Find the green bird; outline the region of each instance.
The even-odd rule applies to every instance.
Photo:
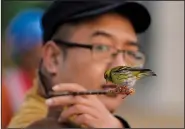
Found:
[[[132,93],[136,91],[131,87],[133,87],[136,81],[142,78],[149,76],[157,76],[152,70],[148,69],[138,68],[134,67],[122,66],[118,66],[116,67],[115,67],[106,71],[104,75],[104,79],[105,78],[107,82],[112,82],[112,83],[117,85],[116,89],[119,89],[120,91],[120,92],[126,89]]]

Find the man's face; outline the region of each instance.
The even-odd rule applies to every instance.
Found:
[[[67,49],[67,56],[65,60],[63,58],[62,52],[56,58],[57,62],[56,64],[49,62],[52,61],[52,51],[55,49],[48,49],[44,56],[46,60],[46,65],[51,71],[56,72],[56,76],[53,79],[54,84],[63,83],[77,83],[81,85],[87,89],[96,89],[103,90],[102,85],[106,84],[104,77],[104,72],[108,69],[116,66],[123,65],[121,66],[127,65],[121,53],[116,56],[113,60],[98,59],[93,57],[92,50],[78,47],[74,47],[76,48],[71,48]],[[91,22],[85,23],[80,25],[76,28],[74,33],[68,41],[70,42],[82,44],[99,44],[108,45],[116,48],[122,50],[130,50],[137,51],[137,45],[130,45],[130,43],[134,43],[138,41],[137,40],[136,34],[129,20],[117,14],[105,14],[96,19]],[[117,97],[110,97],[103,95],[98,96],[100,99],[110,111],[114,111],[122,102],[122,95],[118,95]],[[45,49],[50,48],[46,46]]]

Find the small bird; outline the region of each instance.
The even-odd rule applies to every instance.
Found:
[[[135,89],[132,88],[137,80],[138,80],[144,77],[151,76],[157,76],[152,70],[148,69],[139,68],[135,67],[122,66],[119,66],[115,67],[106,71],[105,70],[104,77],[106,80],[106,82],[111,82],[117,85],[116,89],[114,90],[109,91],[112,92],[119,92],[126,93],[127,95],[131,94],[135,92]]]

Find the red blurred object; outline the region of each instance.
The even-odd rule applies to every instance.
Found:
[[[13,114],[10,102],[10,98],[9,97],[8,92],[4,83],[3,81],[2,83],[2,127],[5,128],[7,127],[10,121]]]

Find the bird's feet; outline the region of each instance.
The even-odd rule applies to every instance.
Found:
[[[124,94],[127,89],[128,89],[127,86],[118,86],[115,88],[115,92],[119,94]]]
[[[108,91],[111,93],[118,94],[125,94],[126,92],[126,91],[130,90],[126,87],[128,86],[118,86],[113,90]]]
[[[125,92],[126,95],[121,99],[123,99],[127,97],[129,95],[131,95],[135,93],[135,89],[133,88],[128,89],[127,87],[127,90]]]
[[[121,94],[126,95],[124,98],[129,95],[131,95],[135,93],[135,89],[133,88],[129,88],[126,86],[117,86],[114,90],[110,90],[109,93],[110,94]]]
[[[126,93],[126,94],[131,95],[135,93],[135,89],[133,88],[131,88],[127,90]]]

